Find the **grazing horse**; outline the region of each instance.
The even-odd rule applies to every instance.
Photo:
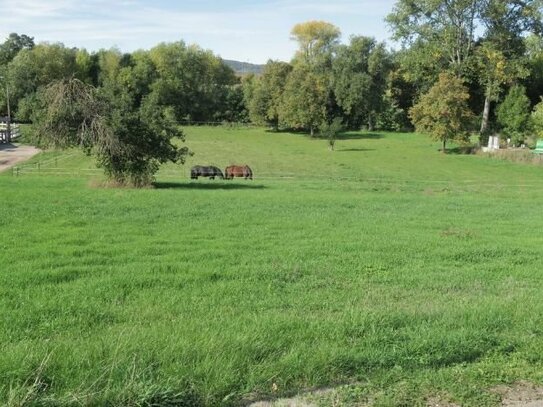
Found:
[[[246,179],[253,179],[253,174],[251,169],[249,166],[245,165],[241,166],[234,165],[226,167],[225,172],[225,178],[228,179],[232,179],[235,177],[242,177]]]
[[[218,167],[214,166],[204,166],[196,165],[191,168],[191,179],[198,179],[199,176],[205,177],[209,177],[211,179],[215,179],[215,175],[221,178],[222,179],[224,179],[223,173],[221,171]]]

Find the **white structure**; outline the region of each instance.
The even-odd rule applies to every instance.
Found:
[[[488,146],[486,147],[482,147],[482,150],[485,152],[496,150],[500,149],[499,144],[499,136],[489,136],[488,142]]]

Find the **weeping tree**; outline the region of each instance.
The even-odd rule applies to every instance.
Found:
[[[103,168],[107,177],[116,184],[140,187],[150,184],[160,165],[169,161],[183,164],[189,152],[187,147],[176,147],[172,142],[174,136],[184,141],[184,135],[173,119],[173,114],[166,107],[160,106],[159,101],[152,97],[144,98],[139,105],[128,91],[124,91],[120,85],[115,89],[109,88],[107,93],[84,83],[77,79],[72,78],[54,82],[42,90],[39,95],[40,107],[34,114],[34,119],[38,144],[60,148],[79,147],[86,153],[95,157],[99,167]]]

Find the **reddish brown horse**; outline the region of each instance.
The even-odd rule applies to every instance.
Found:
[[[242,177],[246,179],[253,179],[253,174],[251,169],[249,166],[245,165],[241,166],[234,165],[226,167],[225,172],[225,179],[232,179],[235,177]]]

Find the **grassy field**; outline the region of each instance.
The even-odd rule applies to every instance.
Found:
[[[325,142],[297,134],[269,133],[261,129],[187,128],[187,145],[196,153],[184,167],[165,166],[158,175],[155,188],[139,190],[98,188],[100,177],[90,159],[76,152],[43,153],[16,171],[0,174],[0,404],[13,406],[130,405],[234,405],[326,387],[338,387],[334,400],[343,405],[371,402],[376,406],[426,405],[428,399],[449,400],[465,406],[499,405],[499,397],[492,388],[521,380],[543,383],[543,274],[542,167],[510,163],[472,155],[440,154],[438,145],[417,134],[347,133],[330,152]],[[214,164],[222,168],[231,163],[248,163],[255,173],[255,181],[188,180],[191,164]]]

